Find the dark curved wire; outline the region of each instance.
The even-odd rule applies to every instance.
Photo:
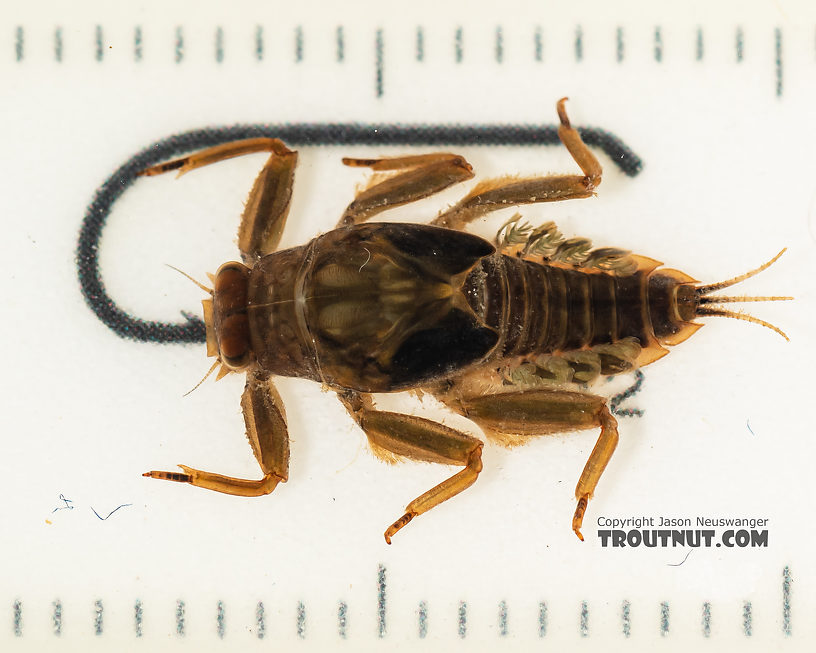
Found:
[[[490,145],[533,146],[558,144],[557,126],[548,125],[444,125],[422,124],[413,125],[336,124],[253,124],[199,129],[181,133],[159,140],[132,156],[107,179],[96,192],[82,222],[76,256],[80,286],[86,302],[100,320],[121,337],[143,342],[170,343],[196,343],[205,341],[205,323],[195,316],[182,312],[186,322],[170,323],[140,319],[123,311],[106,292],[99,268],[99,244],[103,229],[114,204],[135,180],[138,172],[157,163],[203,148],[234,140],[259,137],[278,137],[293,146],[344,145],[469,146]],[[587,145],[601,148],[627,176],[636,176],[642,168],[642,160],[619,139],[605,130],[594,128],[577,128]]]

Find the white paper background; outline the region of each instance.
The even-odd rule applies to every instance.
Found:
[[[142,4],[123,10],[104,3],[39,3],[0,10],[0,66],[3,82],[2,254],[3,446],[0,615],[0,637],[27,651],[52,643],[52,601],[63,603],[62,647],[258,647],[518,650],[537,645],[592,649],[782,646],[802,649],[813,640],[813,523],[811,391],[816,191],[814,180],[814,11],[804,2],[675,6],[534,3],[390,5],[370,2],[324,7],[319,3]],[[786,245],[790,250],[774,267],[743,286],[747,294],[793,294],[795,303],[750,306],[751,312],[783,327],[792,341],[736,320],[716,320],[647,371],[645,389],[630,403],[647,411],[643,419],[621,419],[621,443],[588,509],[582,545],[570,531],[574,485],[597,435],[591,432],[540,439],[513,451],[486,446],[483,472],[474,488],[413,522],[387,548],[381,534],[408,501],[451,473],[447,468],[413,464],[391,469],[368,454],[363,436],[334,397],[309,381],[280,380],[292,440],[290,481],[265,499],[245,500],[141,478],[141,472],[184,464],[238,476],[258,475],[243,433],[239,377],[206,383],[183,399],[209,366],[201,346],[151,345],[120,340],[96,319],[79,295],[74,256],[80,221],[96,188],[130,155],[166,135],[205,126],[252,122],[555,122],[554,102],[565,94],[574,124],[600,126],[623,138],[646,162],[642,175],[628,179],[602,154],[605,175],[597,199],[523,209],[532,220],[555,219],[565,233],[632,249],[706,281],[722,280],[755,267]],[[117,204],[101,245],[106,288],[124,308],[147,319],[176,320],[181,309],[197,312],[202,293],[164,263],[201,278],[238,254],[234,241],[241,204],[264,157],[254,155],[187,175],[141,180]],[[762,549],[696,549],[681,567],[687,549],[601,549],[596,533],[599,516],[769,517],[770,546]],[[283,246],[297,245],[332,227],[364,175],[339,165],[341,155],[384,156],[407,148],[302,148],[293,204]],[[566,152],[555,148],[460,148],[481,176],[573,170]],[[393,214],[393,219],[426,220],[464,193],[462,188]],[[377,639],[377,565],[387,568],[387,636]],[[792,637],[782,633],[782,569],[793,573]],[[374,93],[374,33],[384,34],[384,94]],[[776,97],[774,28],[783,34],[783,93]],[[469,429],[467,423],[432,404],[401,406]],[[428,603],[428,636],[418,639],[416,611],[420,600]],[[348,603],[348,640],[337,636],[337,605]],[[256,638],[254,612],[259,600],[266,608],[266,638]],[[631,603],[631,638],[621,635],[620,610],[624,599]],[[468,602],[467,638],[456,635],[459,601]],[[548,603],[548,635],[538,642],[538,605]],[[186,635],[174,634],[178,599],[186,602]],[[133,603],[143,601],[143,638],[134,638]],[[104,602],[104,634],[93,636],[95,600]],[[700,634],[704,601],[712,603],[712,637]],[[173,63],[176,27],[184,26],[184,61]],[[616,27],[625,29],[625,61],[614,61]],[[255,26],[264,26],[265,59],[254,59]],[[335,62],[336,26],[344,25],[345,62]],[[463,27],[464,60],[453,61],[453,33]],[[143,29],[143,59],[133,62],[133,28]],[[670,603],[670,634],[660,636],[660,603]],[[425,61],[414,60],[415,30],[425,31]],[[294,62],[295,27],[304,29],[303,62]],[[499,637],[498,602],[507,602],[508,635]],[[223,27],[224,61],[214,62],[214,32]],[[533,60],[535,26],[543,29],[543,62]],[[225,609],[225,641],[216,638],[216,603]],[[743,635],[744,601],[752,602],[753,635]],[[306,607],[305,639],[296,634],[297,601]],[[94,60],[95,25],[103,28],[104,59]],[[63,62],[54,62],[53,33],[62,28]],[[735,63],[736,27],[744,29],[744,60]],[[21,637],[14,637],[13,601],[22,602]],[[582,600],[589,607],[588,638],[578,632]],[[504,61],[494,60],[496,26],[502,25]],[[24,27],[23,59],[15,61],[15,29]],[[575,26],[583,32],[583,60],[574,61]],[[653,58],[655,26],[661,27],[663,61]],[[499,214],[474,230],[489,236],[503,219]],[[694,59],[697,27],[705,35],[703,61]],[[62,492],[76,508],[52,513]],[[102,522],[90,510],[105,514],[122,503],[132,503]]]

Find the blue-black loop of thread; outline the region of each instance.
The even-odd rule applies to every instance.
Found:
[[[99,319],[121,337],[143,342],[170,343],[200,343],[205,341],[205,326],[202,320],[185,313],[186,322],[173,323],[144,320],[124,312],[106,292],[99,268],[99,244],[103,229],[114,204],[135,180],[138,172],[158,163],[204,148],[235,140],[262,137],[277,137],[293,146],[361,145],[380,146],[394,145],[417,146],[485,146],[489,145],[520,146],[554,145],[559,143],[556,125],[437,125],[427,124],[409,125],[389,124],[377,125],[353,124],[255,124],[199,129],[177,134],[156,142],[134,155],[110,176],[96,192],[83,220],[77,250],[78,277],[84,298]],[[587,145],[601,148],[627,176],[636,176],[642,168],[642,160],[617,137],[600,128],[577,128]]]

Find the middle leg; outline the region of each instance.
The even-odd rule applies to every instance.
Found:
[[[337,227],[347,226],[364,222],[380,212],[424,198],[473,177],[472,167],[462,156],[449,153],[431,153],[431,154],[375,159],[344,158],[343,163],[348,166],[357,167],[369,167],[376,173],[391,173],[383,179],[374,178],[373,183],[367,188],[359,192],[346,209]]]
[[[348,411],[365,433],[375,453],[384,459],[393,461],[402,456],[413,460],[453,465],[464,465],[464,469],[413,500],[407,506],[404,514],[384,532],[386,542],[390,545],[392,536],[413,519],[468,488],[475,482],[482,468],[481,455],[483,445],[481,441],[456,430],[426,419],[403,414],[376,410],[373,406],[371,396],[350,391],[337,394]]]

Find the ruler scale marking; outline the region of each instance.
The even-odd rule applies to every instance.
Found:
[[[176,625],[176,634],[183,637],[185,634],[185,602],[182,600],[177,600],[176,605],[176,611],[175,615]]]
[[[743,632],[746,637],[751,637],[753,630],[752,603],[749,601],[745,601],[743,605]]]
[[[143,623],[143,611],[142,604],[141,600],[137,599],[134,604],[134,632],[136,638],[141,638],[143,635],[142,625]]]
[[[776,88],[776,97],[782,97],[783,91],[783,63],[782,59],[783,55],[783,45],[782,41],[783,37],[781,28],[777,27],[774,31],[775,62]]]
[[[339,64],[343,62],[345,58],[345,53],[344,30],[342,25],[337,27],[335,32],[336,46],[336,60]]]
[[[63,610],[61,601],[57,600],[52,603],[53,608],[52,619],[53,632],[55,636],[61,636],[63,623]]]
[[[424,601],[420,601],[418,608],[418,635],[420,639],[424,639],[427,635],[428,625],[428,604]]]
[[[255,57],[257,61],[262,61],[264,57],[264,31],[263,26],[257,24],[255,31]]]
[[[304,56],[304,31],[302,26],[298,25],[295,29],[294,36],[294,59],[295,63],[302,63]]]
[[[141,62],[143,55],[143,37],[142,30],[141,26],[137,25],[134,29],[133,49],[134,59],[135,62]]]
[[[224,49],[224,31],[222,27],[218,26],[215,32],[215,61],[219,64],[223,63],[224,57],[225,56]]]
[[[94,604],[94,632],[97,637],[103,634],[104,616],[103,604],[101,600],[96,600]]]
[[[299,639],[305,639],[306,635],[306,612],[305,605],[302,601],[298,601],[296,608],[296,632]]]
[[[265,607],[262,601],[259,601],[256,606],[255,617],[256,621],[257,635],[257,639],[264,639],[266,630]]]
[[[183,30],[181,26],[178,26],[175,31],[174,58],[176,64],[181,63],[184,57],[184,41]]]
[[[348,615],[347,616],[348,607],[345,601],[340,601],[338,605],[338,634],[341,639],[347,639]]]
[[[773,31],[775,79],[774,91],[778,98],[784,94],[784,60],[783,55],[784,37],[782,27],[776,27]],[[384,35],[382,27],[375,31],[375,64],[376,70],[375,95],[379,98],[384,96]],[[104,30],[102,25],[98,24],[94,26],[93,57],[99,63],[105,59]],[[214,61],[218,64],[223,63],[225,55],[225,34],[223,26],[215,27]],[[505,58],[504,31],[503,26],[496,26],[494,33],[494,58],[497,63],[503,63]],[[653,32],[653,57],[656,62],[662,62],[665,52],[662,26],[656,25]],[[575,27],[573,46],[575,62],[584,61],[585,40],[583,28],[580,24]],[[703,61],[705,57],[705,31],[701,25],[695,29],[693,60]],[[21,24],[15,28],[14,48],[16,61],[21,62],[25,59],[25,30]],[[745,55],[745,35],[742,26],[736,26],[734,34],[735,61],[743,63]],[[304,57],[305,30],[301,24],[294,27],[295,41],[295,63],[301,63]],[[426,61],[425,32],[423,26],[417,26],[415,36],[415,59],[422,62]],[[134,27],[133,52],[135,61],[143,61],[144,32],[141,24]],[[533,42],[532,61],[543,62],[543,36],[540,26],[533,30]],[[53,54],[56,61],[63,61],[64,40],[62,27],[57,27],[54,32],[53,43]],[[619,25],[615,30],[615,60],[621,62],[625,59],[624,30]],[[464,29],[460,26],[454,31],[454,58],[457,63],[463,62],[463,49]],[[184,60],[184,42],[182,26],[177,26],[175,33],[174,55],[176,64]],[[343,61],[345,57],[345,42],[342,25],[336,28],[336,61]],[[254,37],[254,54],[256,59],[263,60],[263,28],[257,25]]]
[[[631,635],[631,605],[628,600],[624,600],[622,604],[621,613],[622,630],[624,637],[629,638]]]
[[[584,51],[583,32],[581,25],[578,25],[575,30],[574,41],[574,56],[576,62],[581,62],[583,58]]]
[[[375,94],[378,99],[383,97],[384,91],[384,37],[382,29],[378,29],[375,34]]]
[[[380,564],[377,571],[377,603],[378,639],[386,636],[386,565]],[[791,636],[791,595],[792,575],[789,566],[782,569],[782,631],[785,636]],[[745,599],[742,603],[741,618],[741,629],[744,637],[753,638],[754,610],[752,601]],[[506,599],[498,602],[497,634],[501,638],[509,637],[509,608]],[[418,639],[426,639],[428,632],[428,602],[422,599],[416,608]],[[337,633],[341,639],[348,639],[348,604],[341,599],[337,604]],[[659,631],[661,638],[670,635],[670,605],[667,600],[659,603]],[[620,605],[621,632],[626,639],[631,638],[631,601],[623,600]],[[96,599],[93,604],[93,633],[100,637],[104,631],[104,607],[102,599]],[[707,601],[702,604],[701,632],[704,638],[710,638],[712,633],[712,604]],[[296,634],[299,639],[306,639],[306,610],[304,600],[296,603]],[[133,604],[133,623],[135,638],[143,637],[143,601],[137,598]],[[216,603],[216,626],[215,633],[219,639],[224,639],[226,632],[226,610],[224,602],[220,600]],[[545,638],[548,626],[548,607],[546,601],[539,601],[537,618],[538,638]],[[63,603],[56,599],[52,604],[53,635],[62,635],[63,615]],[[579,634],[581,638],[589,637],[589,602],[585,600],[580,603]],[[466,638],[468,603],[461,600],[458,605],[457,632],[460,639]],[[263,602],[256,603],[255,618],[257,639],[264,639],[266,630],[265,609]],[[185,614],[186,608],[184,601],[177,600],[175,614],[177,635],[182,636],[186,634]],[[22,602],[18,599],[12,603],[14,636],[22,637]]]
[[[587,601],[582,601],[581,606],[579,624],[579,633],[582,638],[585,638],[589,636],[589,614],[588,605]]]
[[[792,578],[789,566],[785,566],[783,570],[782,595],[782,630],[785,636],[791,636],[792,632],[791,617],[791,592]]]
[[[225,619],[226,621],[225,612],[225,607],[223,602],[219,599],[216,606],[216,633],[219,639],[224,639],[225,635]]]
[[[712,617],[711,612],[711,604],[708,602],[704,602],[702,610],[702,632],[704,637],[709,638],[711,634],[711,621]]]
[[[737,63],[742,63],[744,56],[744,35],[742,27],[738,27],[736,31],[735,41],[736,59]]]
[[[657,63],[661,63],[663,58],[663,47],[662,32],[660,26],[656,26],[654,32],[654,58]]]
[[[377,580],[377,633],[379,638],[384,638],[386,634],[386,567],[381,563],[378,567]]]
[[[62,62],[63,54],[63,33],[61,27],[57,26],[54,32],[54,56],[56,62]]]
[[[15,637],[22,637],[22,604],[20,600],[15,600],[13,604],[13,630]]]
[[[101,25],[96,25],[95,30],[95,50],[94,57],[97,62],[102,62],[104,57],[103,30]]]
[[[17,26],[15,30],[15,54],[17,62],[21,62],[24,57],[24,28],[21,26]]]
[[[660,603],[660,633],[662,637],[668,636],[670,631],[670,610],[668,602],[665,601]]]

